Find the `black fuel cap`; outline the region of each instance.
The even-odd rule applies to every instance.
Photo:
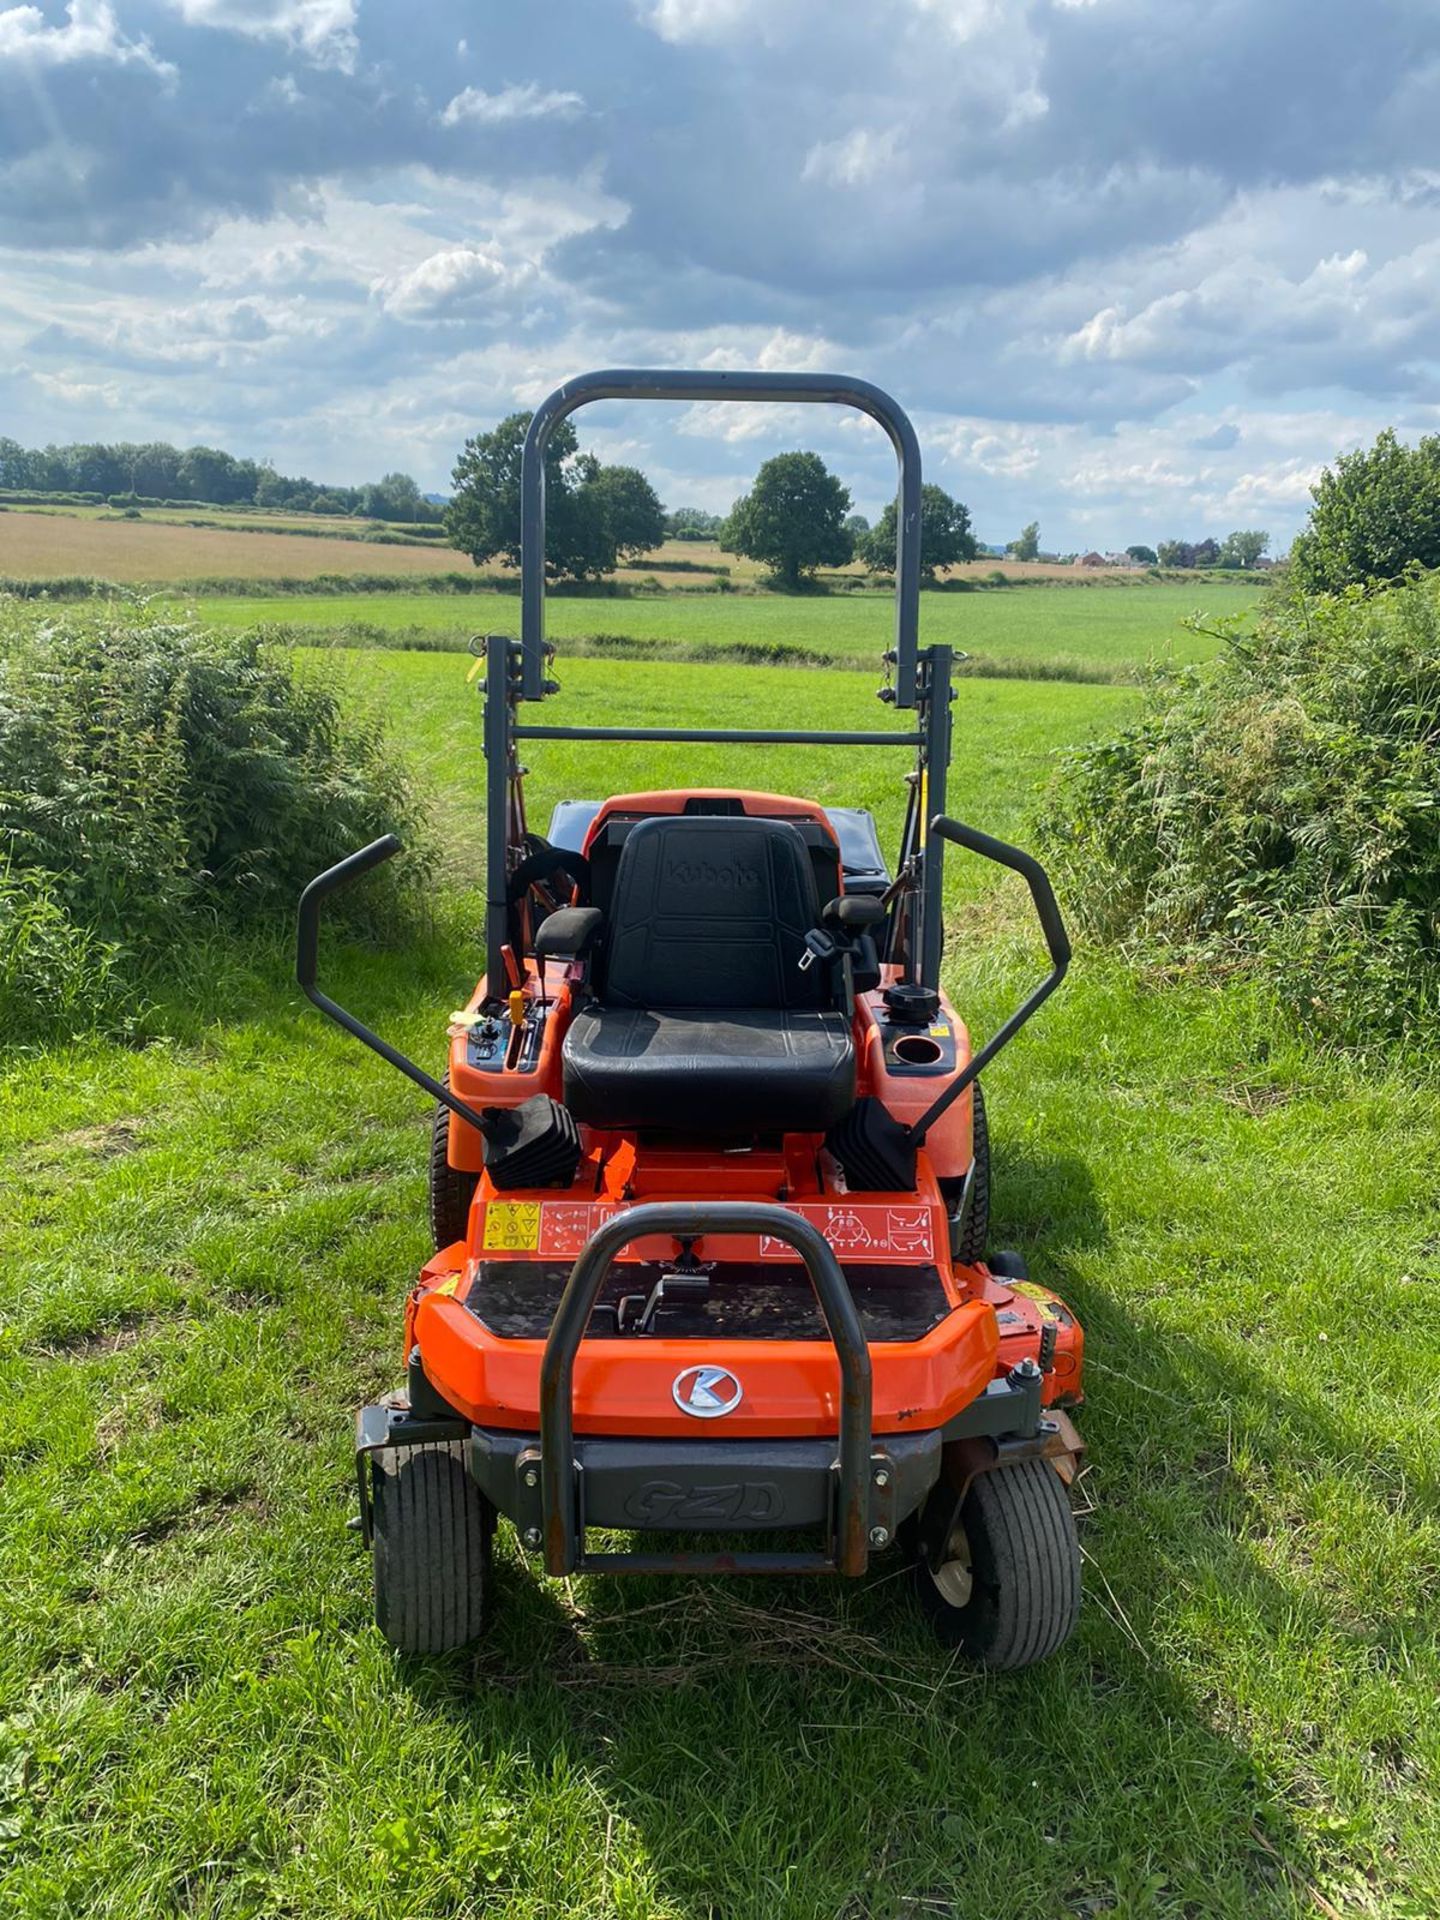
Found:
[[[904,1025],[927,1026],[935,1019],[939,1011],[939,996],[935,990],[918,984],[896,984],[884,990],[883,1000],[893,1022]]]

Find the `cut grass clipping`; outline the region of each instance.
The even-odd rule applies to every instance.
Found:
[[[56,615],[0,605],[0,1041],[35,1041],[134,1018],[148,977],[175,961],[188,941],[284,922],[304,881],[322,865],[389,830],[409,838],[418,813],[408,779],[388,753],[379,723],[342,706],[321,675],[294,676],[288,658],[249,635],[210,633],[191,623],[106,608]],[[366,890],[366,925],[382,930],[403,915],[405,880]]]

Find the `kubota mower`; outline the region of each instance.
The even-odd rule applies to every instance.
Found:
[[[1032,858],[946,816],[952,652],[918,645],[920,460],[912,424],[888,395],[860,380],[804,375],[615,371],[566,384],[535,412],[522,457],[522,639],[486,642],[487,972],[451,1032],[445,1078],[434,1080],[316,988],[318,929],[323,898],[394,854],[393,836],[357,852],[311,882],[300,904],[298,980],[314,1003],[436,1100],[430,1197],[436,1247],[405,1307],[406,1387],[358,1414],[357,1468],[380,1628],[397,1649],[436,1652],[477,1639],[491,1607],[491,1541],[501,1513],[547,1572],[866,1573],[875,1555],[903,1554],[941,1638],[993,1667],[1023,1667],[1061,1645],[1079,1608],[1079,1555],[1068,1494],[1082,1446],[1068,1413],[1081,1399],[1082,1329],[1015,1255],[986,1254],[990,1158],[978,1074],[1063,979],[1070,948],[1047,877]],[[543,725],[522,716],[556,692],[544,637],[544,449],[556,425],[586,401],[613,398],[849,403],[881,423],[898,454],[897,627],[883,697],[902,724],[853,732]],[[911,747],[917,756],[896,864],[886,868],[870,814],[780,794],[703,787],[562,803],[545,839],[526,830],[519,748],[553,739]],[[1048,977],[978,1051],[940,986],[943,856],[948,843],[1017,871],[1029,884],[1052,961]]]

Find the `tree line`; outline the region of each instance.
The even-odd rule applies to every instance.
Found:
[[[203,445],[180,449],[167,443],[81,443],[28,450],[11,438],[0,436],[0,490],[39,495],[77,495],[99,500],[175,504],[240,505],[359,516],[401,523],[438,524],[442,511],[426,500],[413,477],[397,472],[361,486],[340,486],[279,474],[269,462],[259,462]]]
[[[764,461],[751,488],[723,518],[689,506],[668,514],[645,475],[632,466],[604,465],[593,453],[581,452],[573,425],[566,420],[553,432],[546,453],[546,571],[553,578],[588,579],[610,572],[620,558],[652,552],[666,537],[717,542],[722,550],[754,558],[784,586],[797,587],[820,567],[842,567],[858,557],[877,572],[894,566],[897,509],[892,501],[874,527],[852,509],[851,493],[814,452],[794,451]],[[468,440],[455,467],[446,524],[452,542],[480,565],[500,557],[518,566],[520,554],[520,464],[529,415],[516,412],[490,431]],[[933,484],[922,488],[921,565],[926,576],[976,555],[968,509]]]

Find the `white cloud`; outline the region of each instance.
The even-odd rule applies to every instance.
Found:
[[[861,127],[833,141],[818,143],[809,150],[802,167],[802,179],[851,188],[871,185],[894,169],[900,142],[899,128],[881,130]]]
[[[167,79],[175,76],[176,68],[158,58],[145,37],[131,41],[121,35],[115,13],[107,0],[69,0],[65,25],[49,26],[38,7],[25,4],[0,11],[0,61],[11,60],[37,66],[60,66],[88,60],[113,65],[140,65]]]
[[[356,24],[358,0],[167,0],[188,25],[231,31],[256,40],[279,40],[305,54],[317,63],[352,71],[358,52]]]
[[[124,395],[119,382],[94,383],[64,375],[35,372],[32,378],[41,391],[66,404],[89,409],[98,406],[112,411],[122,404]]]
[[[533,83],[511,85],[494,94],[469,86],[451,100],[440,115],[441,125],[455,126],[468,121],[491,125],[548,118],[572,118],[583,112],[585,103],[581,95],[573,91],[543,90]]]
[[[406,319],[454,318],[492,305],[498,295],[512,290],[534,276],[536,269],[533,261],[509,261],[494,247],[465,246],[438,251],[406,272],[377,278],[373,288],[387,312]]]
[[[717,41],[725,39],[743,27],[748,27],[762,10],[761,0],[642,0],[639,10],[642,19],[662,38],[673,43]]]

